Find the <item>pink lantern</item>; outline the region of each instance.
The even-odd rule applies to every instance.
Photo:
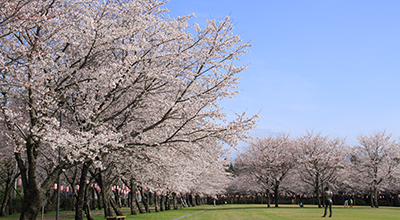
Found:
[[[76,186],[76,190],[79,190],[79,187],[81,186],[77,185]]]
[[[21,179],[18,179],[18,185],[20,188],[22,181]]]
[[[67,185],[66,190],[66,192],[69,192],[69,187]]]
[[[60,189],[60,191],[63,191],[63,186],[61,184]]]
[[[57,190],[57,183],[55,183],[54,186],[54,190]]]

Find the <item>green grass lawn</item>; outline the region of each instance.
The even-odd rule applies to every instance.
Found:
[[[202,219],[210,220],[211,219],[245,220],[268,219],[274,220],[283,219],[287,220],[312,219],[320,219],[324,212],[324,208],[317,208],[317,206],[306,206],[305,208],[301,208],[296,205],[282,205],[278,208],[268,208],[264,205],[229,205],[225,206],[220,206],[214,209],[193,215],[185,219],[189,220]],[[400,208],[388,207],[381,207],[378,209],[374,209],[366,206],[349,208],[345,208],[342,206],[333,206],[333,218],[337,219],[346,220],[363,219],[361,220],[376,219],[382,220],[395,219],[400,219]]]
[[[130,215],[130,213],[125,213],[127,220],[142,219],[161,219],[163,220],[174,219],[194,213],[196,213],[183,219],[185,220],[211,220],[215,219],[240,220],[257,220],[259,219],[282,220],[322,219],[321,217],[325,209],[319,208],[315,205],[308,205],[304,208],[301,208],[296,205],[282,205],[278,208],[267,208],[266,205],[230,205],[218,206],[214,208],[210,205],[204,205],[195,207],[166,211],[157,213],[153,211],[152,213],[146,214]],[[371,208],[367,206],[356,206],[352,208],[345,208],[342,206],[333,206],[333,218],[343,220],[370,220],[374,219],[381,220],[400,219],[400,207],[389,207],[381,206],[379,209]],[[16,219],[20,216],[12,216],[14,217],[8,216],[0,219]],[[96,215],[94,219],[104,219],[104,215]],[[66,212],[60,212],[60,217],[65,213]],[[46,215],[51,215],[55,213],[49,213]],[[200,211],[208,209],[209,210],[201,212]]]

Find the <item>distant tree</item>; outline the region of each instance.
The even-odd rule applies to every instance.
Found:
[[[340,171],[344,168],[347,152],[347,146],[344,140],[338,138],[334,139],[329,139],[329,137],[318,134],[315,135],[313,132],[307,132],[307,134],[298,138],[297,139],[295,144],[297,148],[297,152],[296,159],[298,164],[297,171],[301,180],[313,188],[313,190],[318,200],[318,207],[321,207],[321,201],[320,194],[322,196],[323,188],[328,185],[332,188],[337,178]]]
[[[292,140],[291,141],[287,135],[280,135],[276,137],[261,138],[249,143],[245,150],[238,158],[238,163],[240,163],[240,173],[252,177],[266,192],[269,198],[271,192],[274,191],[274,199],[275,207],[278,207],[278,202],[279,188],[282,182],[287,176],[291,170],[295,165],[295,161],[294,157],[296,148],[294,146]]]
[[[358,136],[359,145],[354,147],[352,151],[351,163],[357,174],[354,175],[356,181],[364,185],[371,193],[370,197],[371,201],[371,206],[374,207],[379,208],[378,200],[379,194],[383,184],[393,178],[395,173],[397,173],[400,160],[399,148],[399,144],[397,141],[391,140],[391,135],[387,135],[385,131],[380,132],[367,136]]]

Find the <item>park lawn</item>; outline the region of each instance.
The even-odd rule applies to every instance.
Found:
[[[143,220],[161,220],[174,219],[187,215],[208,209],[214,207],[211,205],[201,205],[203,206],[198,206],[187,208],[180,209],[176,210],[172,210],[160,212],[156,212],[153,210],[151,210],[151,213],[141,214],[138,213],[137,215],[131,215],[130,212],[123,214],[126,216],[126,220],[134,220],[138,219]],[[92,217],[94,217],[94,219],[105,219],[103,215],[97,215]],[[61,218],[59,219],[68,220],[72,220],[75,218]]]
[[[171,220],[191,214],[194,214],[182,219],[187,220],[211,220],[215,219],[240,220],[254,220],[258,219],[279,220],[285,220],[320,219],[325,209],[319,208],[315,205],[308,205],[304,208],[301,208],[296,205],[282,205],[278,208],[267,208],[266,205],[225,205],[214,207],[210,205],[203,205],[193,207],[155,213],[152,209],[152,213],[132,215],[128,212],[123,214],[127,216],[126,220],[144,219],[155,220],[153,219]],[[343,220],[383,220],[400,219],[400,207],[388,207],[382,206],[378,209],[367,206],[356,206],[352,208],[345,208],[342,206],[333,206],[333,218]],[[0,217],[0,219],[18,219],[19,215],[14,215],[12,216]],[[62,215],[67,213],[65,212],[60,212],[60,219],[67,220],[72,220],[75,218],[62,218]],[[105,219],[103,214],[94,216],[94,219]],[[47,213],[46,216],[54,214],[54,218],[56,213]]]
[[[215,219],[240,220],[256,220],[260,219],[277,220],[297,220],[320,219],[325,209],[319,208],[315,205],[308,205],[304,208],[301,208],[297,205],[282,205],[278,208],[267,208],[266,205],[228,205],[218,206],[214,208],[211,205],[195,206],[195,207],[166,211],[157,213],[153,212],[149,214],[139,214],[135,216],[130,215],[130,213],[125,213],[127,220],[141,219],[142,220],[148,219],[150,220],[161,219],[163,220],[174,219],[194,213],[196,213],[183,219],[186,220],[211,220]],[[352,208],[345,208],[342,206],[333,206],[333,218],[343,220],[383,220],[400,219],[400,208],[396,207],[387,207],[383,206],[378,209],[372,208],[368,206],[356,206]],[[104,216],[95,216],[95,219],[104,219]],[[208,209],[207,211],[201,212],[200,211]]]
[[[274,220],[282,219],[287,220],[310,219],[320,219],[325,209],[309,205],[304,208],[301,208],[296,205],[282,205],[278,208],[266,208],[266,205],[229,205],[225,206],[218,206],[217,208],[209,210],[205,212],[199,213],[186,218],[184,219],[191,220],[203,219],[207,220],[216,219],[241,220],[269,219]],[[378,209],[371,208],[366,206],[356,206],[352,208],[345,208],[342,206],[333,206],[333,218],[343,220],[353,220],[357,219],[368,220],[376,219],[381,220],[396,219],[400,219],[400,209],[395,207],[381,207]]]

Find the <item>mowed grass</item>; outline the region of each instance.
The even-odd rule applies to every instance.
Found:
[[[282,205],[278,208],[273,208],[275,207],[268,208],[264,205],[228,205],[224,206],[219,206],[216,208],[184,218],[188,220],[206,219],[205,220],[216,219],[243,220],[269,219],[274,220],[283,219],[287,220],[314,219],[321,219],[321,217],[324,213],[324,208],[319,208],[316,206],[307,205],[304,209],[296,205]],[[356,206],[352,208],[345,208],[342,206],[333,206],[333,218],[344,220],[352,220],[356,219],[365,220],[379,219],[377,220],[400,219],[400,208],[392,207],[381,207],[378,209],[371,208],[366,206]]]
[[[277,220],[299,220],[320,219],[324,212],[324,208],[319,208],[314,205],[309,205],[304,208],[301,208],[296,205],[282,205],[278,208],[272,207],[267,209],[266,205],[225,205],[212,208],[212,206],[198,206],[190,208],[168,211],[164,212],[147,214],[135,216],[127,215],[127,219],[174,219],[193,213],[197,213],[184,218],[186,220],[211,220],[215,219],[228,220],[256,220],[260,219]],[[352,208],[345,208],[342,206],[333,206],[333,218],[343,220],[370,220],[374,219],[381,220],[400,219],[400,208],[396,207],[381,207],[378,209],[365,206],[356,206]],[[198,212],[206,209],[210,209],[203,212]]]
[[[267,209],[266,205],[226,205],[214,207],[210,205],[205,205],[199,206],[161,212],[154,212],[146,214],[131,215],[130,213],[124,213],[127,220],[141,219],[142,220],[148,219],[153,220],[159,219],[164,220],[171,220],[186,216],[184,220],[211,220],[215,219],[222,220],[256,220],[260,219],[277,220],[299,220],[320,219],[324,212],[324,208],[319,208],[315,205],[308,205],[304,208],[301,208],[297,205],[282,205],[278,208],[272,207]],[[348,220],[383,220],[400,219],[400,207],[388,207],[382,206],[378,209],[365,206],[356,206],[352,208],[345,208],[342,206],[333,206],[333,219]],[[105,219],[103,215],[95,215],[94,219]],[[17,216],[9,217],[5,219],[16,219]],[[60,219],[75,219],[73,218],[62,218],[62,214]]]

